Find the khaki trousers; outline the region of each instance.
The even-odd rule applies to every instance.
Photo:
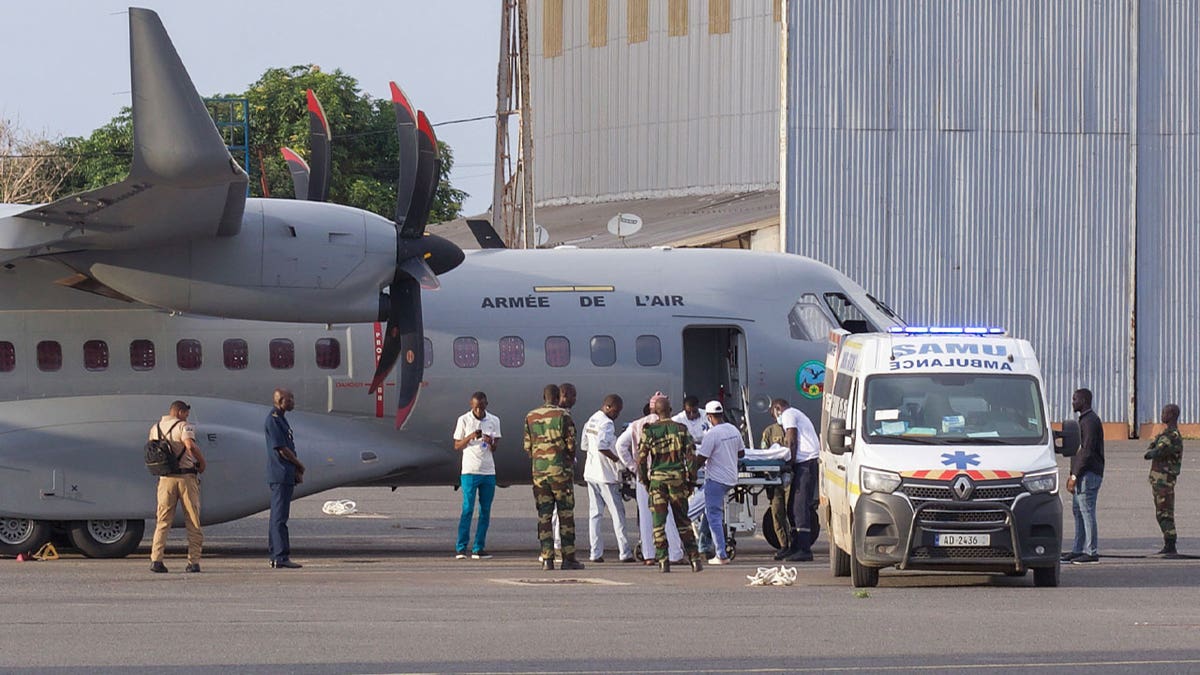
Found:
[[[161,476],[158,483],[156,524],[151,551],[151,561],[163,561],[167,535],[172,526],[177,504],[182,503],[187,534],[188,553],[187,558],[189,563],[199,565],[203,540],[200,522],[200,486],[198,474],[184,474],[177,476]]]

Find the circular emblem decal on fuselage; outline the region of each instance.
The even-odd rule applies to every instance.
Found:
[[[796,384],[797,389],[802,396],[807,399],[820,399],[823,394],[826,368],[823,362],[816,360],[811,360],[802,364],[797,371]]]

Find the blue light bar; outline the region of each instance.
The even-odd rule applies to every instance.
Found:
[[[888,333],[903,335],[1002,335],[1006,333],[1005,329],[998,327],[972,326],[963,327],[945,326],[893,326],[888,329]]]

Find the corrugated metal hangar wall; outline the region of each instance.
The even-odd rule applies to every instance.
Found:
[[[1001,325],[1032,342],[1042,358],[1053,420],[1069,417],[1071,390],[1084,385],[1096,393],[1095,408],[1104,420],[1131,425],[1155,421],[1163,403],[1179,402],[1185,423],[1200,421],[1200,316],[1194,294],[1200,287],[1200,142],[1200,3],[1184,0],[932,0],[896,2],[787,2],[785,120],[788,143],[783,168],[784,247],[836,266],[893,306],[912,323]]]
[[[781,4],[776,0],[529,0],[529,12],[536,202],[541,205],[757,190],[778,187]]]

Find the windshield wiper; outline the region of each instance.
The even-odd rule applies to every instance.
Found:
[[[930,436],[917,436],[886,434],[873,434],[868,437],[872,440],[877,440],[898,441],[904,443],[919,444],[938,445],[942,444],[942,440],[938,438]]]

